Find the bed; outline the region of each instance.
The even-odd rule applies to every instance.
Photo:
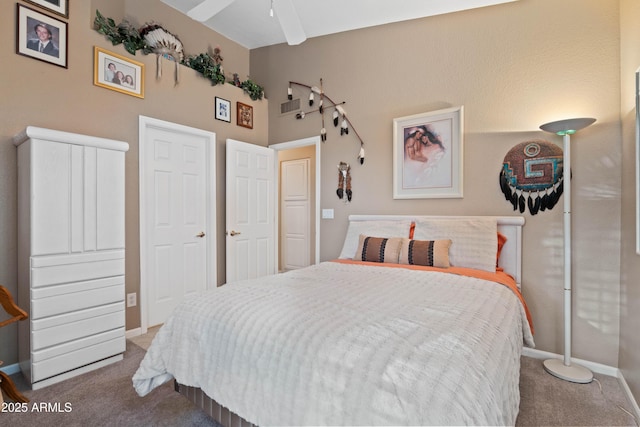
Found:
[[[523,217],[460,217],[351,215],[340,258],[290,272],[229,284],[185,300],[161,327],[133,378],[133,386],[141,397],[163,383],[174,380],[179,391],[224,425],[514,425],[518,413],[520,357],[523,345],[534,347],[531,318],[520,292]]]

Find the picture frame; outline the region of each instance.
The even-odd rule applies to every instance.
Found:
[[[463,105],[450,108],[393,119],[393,199],[463,198]]]
[[[94,85],[136,97],[144,99],[145,67],[143,63],[132,60],[124,56],[108,51],[97,46],[94,46]]]
[[[40,7],[63,17],[68,18],[69,16],[69,0],[24,0],[29,3]]]
[[[231,102],[228,100],[219,97],[215,97],[215,119],[231,123]]]
[[[237,125],[246,128],[253,129],[253,107],[249,105],[239,102],[237,102]]]
[[[67,23],[37,11],[19,3],[17,4],[16,47],[16,53],[25,56],[56,65],[64,68],[68,68],[67,60],[68,44],[68,28]]]

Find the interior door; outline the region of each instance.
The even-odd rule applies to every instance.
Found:
[[[309,168],[310,158],[283,161],[280,166],[281,172],[280,191],[281,209],[280,236],[282,260],[281,267],[284,271],[302,268],[310,265],[310,195]]]
[[[244,279],[259,277],[275,273],[275,253],[276,249],[275,234],[275,195],[274,150],[269,148],[230,139],[226,140],[226,282],[228,283]]]
[[[210,247],[207,243],[208,235],[207,213],[209,200],[216,195],[208,195],[207,154],[214,148],[206,146],[211,142],[212,134],[178,125],[170,126],[159,125],[145,127],[141,160],[144,164],[141,182],[141,217],[144,216],[141,227],[141,292],[145,292],[143,305],[146,309],[146,327],[163,323],[176,306],[187,295],[204,291],[207,287],[207,260]]]

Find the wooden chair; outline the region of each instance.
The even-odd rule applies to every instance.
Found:
[[[0,327],[2,327],[18,321],[24,320],[28,318],[28,314],[26,312],[16,305],[11,295],[7,289],[0,285],[0,304],[7,313],[12,317],[6,320],[0,322]],[[0,403],[2,399],[3,392],[7,397],[15,402],[25,403],[29,400],[21,394],[16,388],[14,383],[8,375],[1,371],[0,372]],[[3,363],[0,360],[0,365]]]

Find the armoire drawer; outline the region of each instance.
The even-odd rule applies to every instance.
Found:
[[[32,350],[37,351],[44,348],[71,341],[115,329],[122,328],[125,326],[125,321],[124,302],[98,307],[32,321],[31,329],[32,331]]]
[[[80,367],[124,352],[126,347],[126,340],[124,334],[124,328],[117,330],[94,337],[87,338],[58,346],[52,351],[49,349],[32,353],[32,362],[31,381],[36,382]]]
[[[47,260],[45,257],[32,258],[31,277],[31,287],[35,289],[40,287],[72,282],[83,281],[102,278],[123,275],[125,271],[124,258],[124,250],[117,253],[109,253],[114,259],[96,259],[96,257],[77,257],[80,261],[74,264],[58,264],[44,265],[43,259]],[[57,261],[57,258],[63,257],[48,257],[49,260]],[[122,258],[116,258],[114,257],[121,254]]]
[[[50,316],[54,316],[75,311],[123,301],[125,292],[124,285],[124,276],[93,281],[73,283],[46,288],[39,292],[35,289],[32,293],[31,310],[30,316],[32,320],[37,320]]]

